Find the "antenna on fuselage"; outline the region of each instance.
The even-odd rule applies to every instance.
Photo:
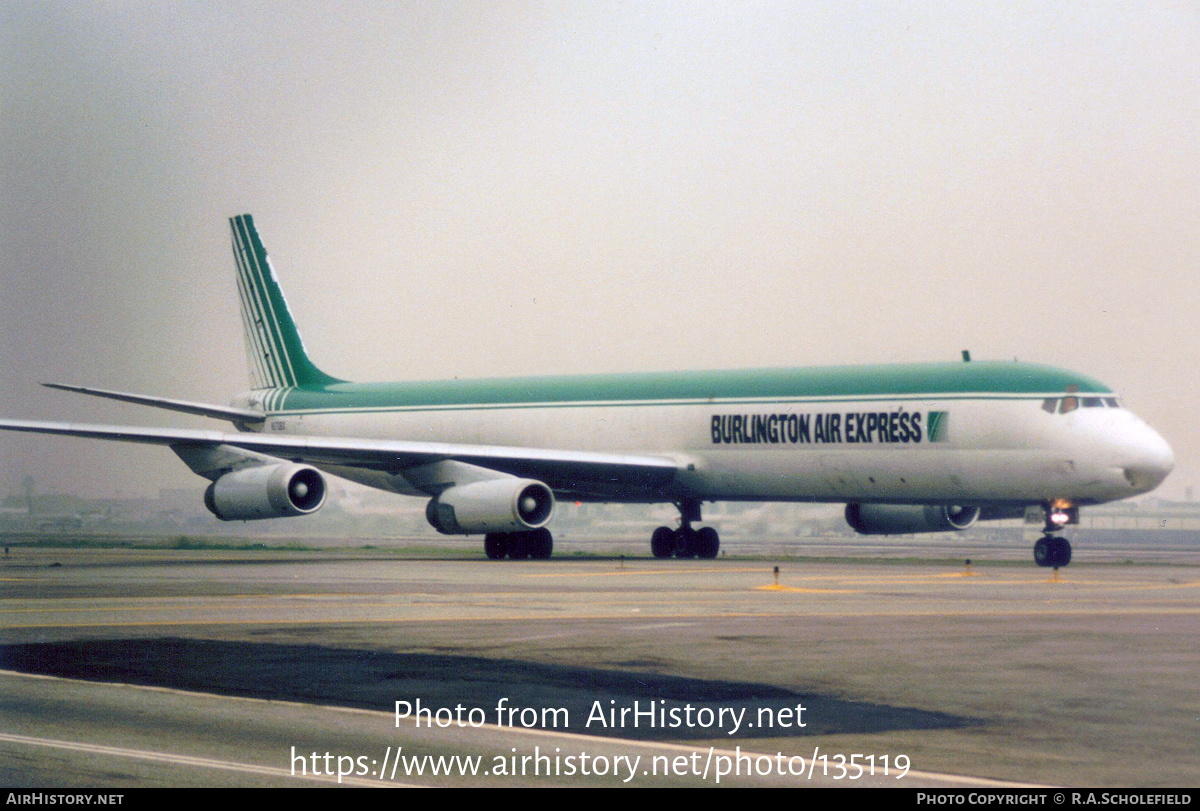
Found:
[[[965,349],[961,353],[963,362],[971,362],[970,351]]]

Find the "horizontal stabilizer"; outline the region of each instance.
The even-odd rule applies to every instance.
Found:
[[[80,393],[180,412],[243,423],[262,423],[266,416],[260,411],[177,400],[152,396],[104,390],[86,387],[52,383],[41,383],[49,388]]]

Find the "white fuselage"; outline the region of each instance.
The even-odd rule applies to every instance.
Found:
[[[977,504],[1028,504],[1062,500],[1077,504],[1099,503],[1128,497],[1154,489],[1170,471],[1174,461],[1167,443],[1130,411],[1117,407],[1078,408],[1066,414],[1046,412],[1041,396],[860,398],[740,403],[726,401],[589,403],[288,411],[270,415],[262,429],[268,433],[364,437],[520,447],[551,447],[585,451],[626,452],[664,456],[681,464],[678,484],[697,499],[719,500]],[[358,469],[331,468],[331,472],[380,489],[420,495],[403,477]],[[932,413],[944,415],[933,438]]]

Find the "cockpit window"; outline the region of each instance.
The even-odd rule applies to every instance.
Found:
[[[1122,408],[1117,397],[1080,397],[1069,395],[1061,398],[1047,398],[1043,400],[1041,408],[1048,413],[1052,414],[1056,413],[1065,414],[1075,410],[1080,407],[1087,408]]]

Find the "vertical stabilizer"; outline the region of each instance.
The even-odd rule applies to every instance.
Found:
[[[253,389],[316,386],[341,382],[318,369],[309,359],[264,248],[249,213],[230,218],[242,317],[244,325],[249,368]]]

